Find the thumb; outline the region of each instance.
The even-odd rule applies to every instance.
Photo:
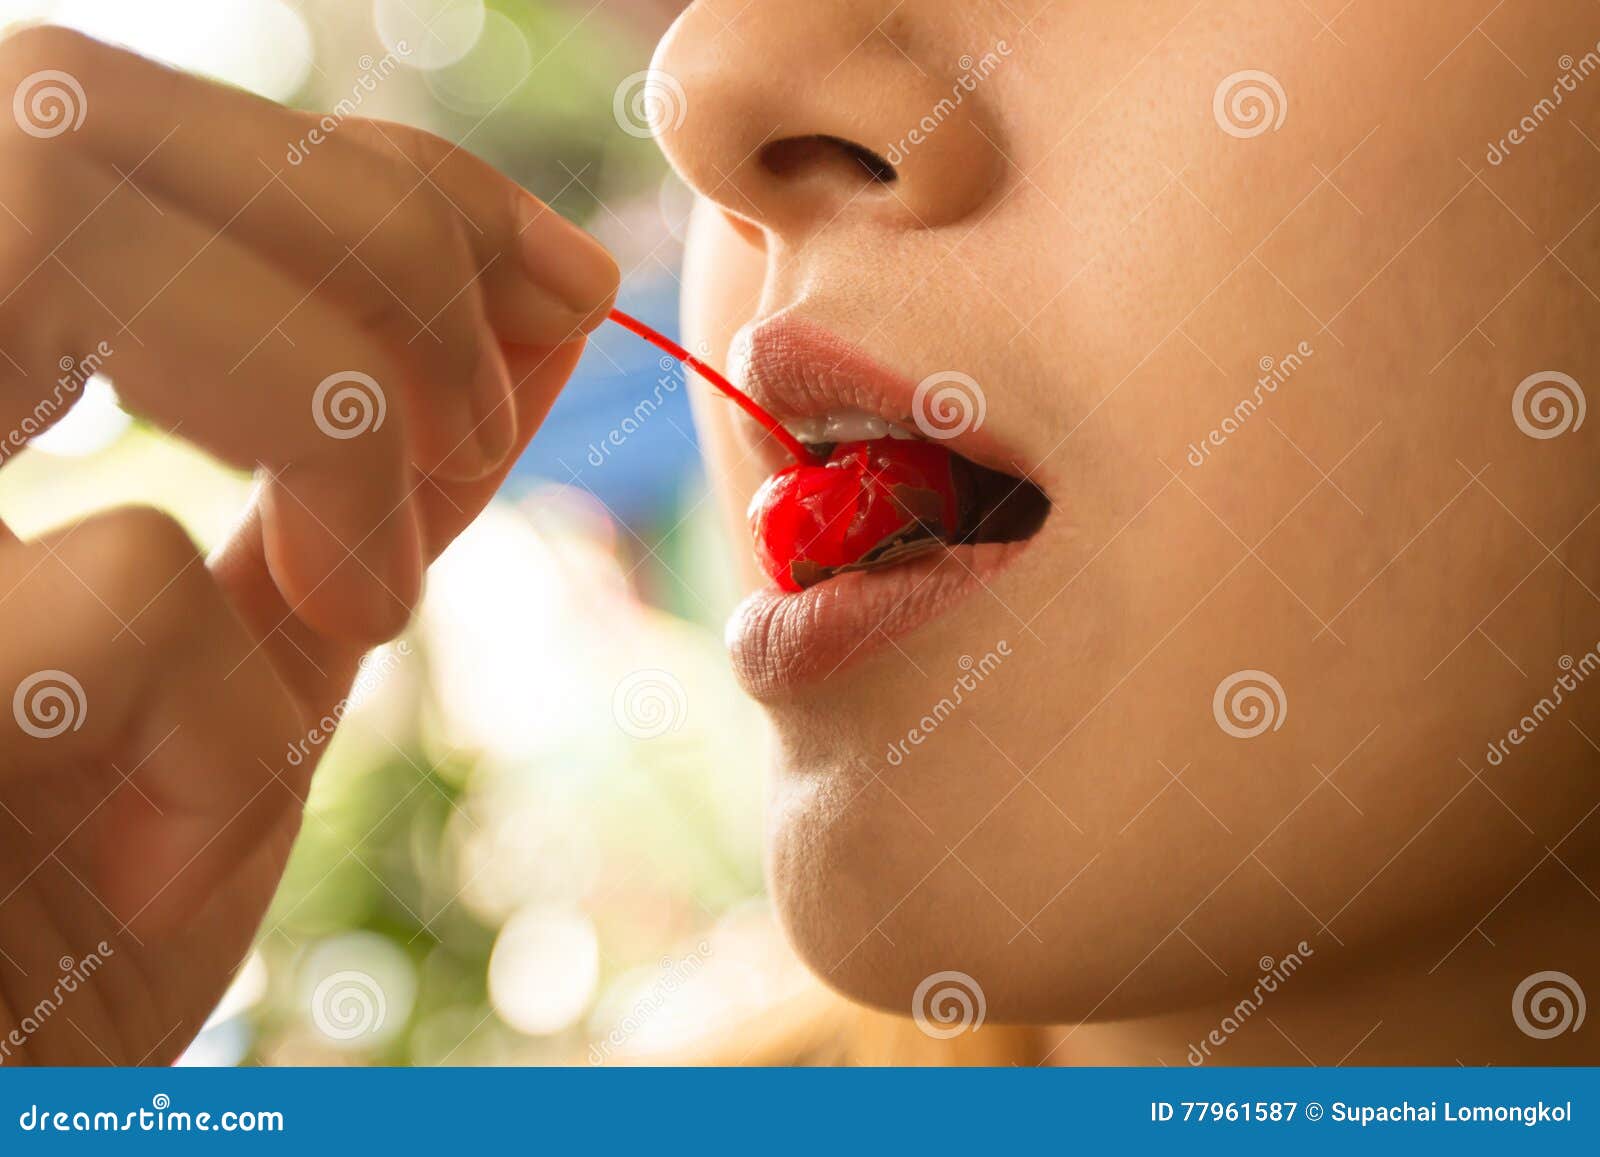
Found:
[[[285,759],[289,744],[306,730],[301,715],[212,580],[182,527],[152,509],[126,509],[103,514],[36,541],[13,543],[2,550],[4,569],[19,575],[0,609],[0,626],[9,642],[0,654],[0,797],[17,825],[15,863],[76,865],[69,870],[119,922],[169,924],[192,912],[268,839],[296,823],[310,771]],[[20,874],[8,886],[20,890],[30,878]]]

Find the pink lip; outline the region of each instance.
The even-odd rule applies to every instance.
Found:
[[[769,586],[754,593],[737,608],[727,627],[727,640],[736,673],[750,695],[769,700],[804,684],[822,680],[948,612],[985,586],[1026,551],[1031,541],[948,547],[886,570],[844,574],[794,595]],[[748,327],[733,344],[733,379],[780,421],[855,408],[911,426],[916,383],[879,365],[847,342],[812,323],[781,315]],[[953,452],[993,468],[1021,474],[1026,469],[982,427],[943,440]],[[782,449],[769,438],[757,451],[772,472],[791,464]]]
[[[853,344],[815,324],[783,313],[745,327],[732,343],[729,371],[734,382],[781,422],[835,411],[858,409],[917,430],[914,414],[917,382],[878,363]],[[955,453],[993,469],[1018,474],[1027,473],[1029,468],[992,437],[989,426],[982,425],[939,440]],[[761,448],[763,459],[774,471],[792,463],[770,438]],[[1035,473],[1034,481],[1048,489]]]
[[[786,594],[768,585],[742,601],[727,625],[727,640],[735,672],[749,694],[765,701],[807,683],[824,680],[847,665],[867,658],[896,639],[949,612],[1007,568],[1032,544],[1028,541],[951,547],[882,571],[845,573],[797,594]]]

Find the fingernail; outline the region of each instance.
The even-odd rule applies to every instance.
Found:
[[[528,196],[522,200],[519,240],[524,268],[534,283],[554,296],[580,316],[590,315],[615,293],[620,275],[616,262],[597,241],[549,207]]]

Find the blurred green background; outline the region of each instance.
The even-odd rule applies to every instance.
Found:
[[[810,987],[776,934],[762,896],[759,853],[764,730],[727,671],[720,628],[733,601],[726,542],[706,498],[681,387],[651,352],[609,335],[584,357],[582,402],[564,400],[504,494],[435,569],[420,620],[403,640],[371,656],[315,784],[302,836],[256,948],[185,1062],[203,1064],[577,1064],[675,1058]],[[688,192],[669,175],[639,118],[638,77],[678,5],[620,0],[0,0],[0,21],[49,18],[289,104],[323,111],[347,100],[362,115],[409,122],[463,143],[599,236],[627,270],[624,304],[670,326]],[[97,380],[68,419],[0,472],[0,511],[24,535],[116,503],[147,502],[174,512],[206,546],[226,533],[248,498],[249,480],[132,421],[117,408],[112,384]],[[594,446],[646,397],[666,398],[618,448],[599,456]]]

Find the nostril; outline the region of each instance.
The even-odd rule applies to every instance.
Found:
[[[760,154],[760,164],[779,179],[796,177],[808,171],[836,171],[854,180],[875,184],[892,184],[899,178],[895,168],[886,158],[852,141],[828,135],[818,135],[786,138],[764,146]]]

